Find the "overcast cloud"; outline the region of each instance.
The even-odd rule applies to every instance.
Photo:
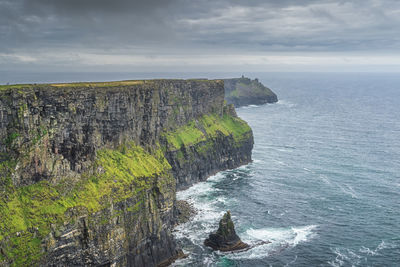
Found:
[[[159,71],[182,70],[206,70],[228,71],[232,69],[268,70],[272,68],[326,66],[338,67],[343,66],[381,65],[397,67],[400,63],[400,1],[392,0],[318,1],[304,0],[256,1],[223,0],[205,1],[181,0],[149,0],[143,1],[121,0],[0,0],[0,69],[49,70],[56,68],[63,70],[85,70],[90,69],[113,70],[153,70]]]

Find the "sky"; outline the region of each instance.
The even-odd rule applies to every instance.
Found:
[[[149,0],[142,1],[128,0],[0,0],[0,71],[115,71],[167,72],[172,71],[378,71],[400,71],[400,1],[396,0],[317,0],[276,0],[272,1],[240,0]]]

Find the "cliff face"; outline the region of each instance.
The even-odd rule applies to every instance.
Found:
[[[182,189],[186,188],[196,182],[203,181],[208,177],[222,170],[231,169],[251,162],[251,153],[253,146],[253,139],[252,132],[245,122],[238,118],[234,109],[231,105],[224,107],[222,118],[214,115],[207,115],[202,117],[196,121],[196,126],[190,124],[180,128],[173,133],[169,133],[167,137],[167,148],[166,157],[168,161],[172,166],[172,170],[177,181],[177,188]],[[194,131],[189,129],[194,126],[197,127],[197,135],[185,139],[179,137],[184,135],[185,131],[193,133]],[[179,144],[175,143],[177,139],[183,141]]]
[[[153,80],[97,83],[38,85],[0,86],[0,265],[78,266],[83,265],[152,266],[177,255],[177,249],[170,232],[175,222],[175,190],[201,180],[218,171],[250,162],[253,142],[251,129],[236,116],[233,109],[223,104],[224,90],[222,81],[192,80]]]
[[[259,105],[269,103],[273,103],[278,101],[277,95],[270,89],[266,87],[256,79],[252,80],[248,78],[242,76],[241,78],[226,79],[224,80],[225,86],[225,97],[228,103],[228,104],[232,104],[236,107],[251,105]]]

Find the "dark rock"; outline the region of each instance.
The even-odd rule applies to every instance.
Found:
[[[25,85],[0,88],[0,223],[1,236],[0,247],[0,266],[157,266],[181,255],[171,232],[177,220],[175,192],[222,170],[238,167],[251,161],[251,150],[253,146],[253,136],[250,128],[239,135],[217,133],[171,150],[162,137],[162,133],[173,131],[205,116],[213,115],[222,117],[226,115],[236,121],[240,121],[232,108],[224,105],[224,87],[222,81],[188,80],[156,80],[152,81],[133,81],[110,83],[47,85]],[[160,147],[167,148],[159,157],[167,159],[172,169],[144,179],[150,185],[137,196],[138,185],[134,180],[126,186],[126,197],[121,198],[112,191],[100,199],[98,209],[92,211],[72,202],[57,204],[57,200],[72,194],[77,185],[106,170],[96,164],[96,155],[103,149],[115,150],[128,142],[132,142],[148,151],[159,151]],[[35,204],[38,197],[48,199],[41,203],[45,217],[38,223],[29,219],[41,217],[42,213],[22,215],[27,211],[40,209]],[[17,193],[27,200],[36,199],[28,208],[21,209],[18,205],[6,205],[13,200],[19,200]],[[58,208],[52,208],[52,200],[60,208],[65,204],[72,205],[66,212],[53,219],[53,212],[57,212]],[[19,223],[12,227],[3,227],[8,222],[19,222],[21,215],[31,227],[26,231]],[[117,184],[114,178],[110,177],[108,182]],[[13,240],[20,240],[17,244]]]
[[[269,103],[274,103],[278,101],[277,95],[270,89],[258,81],[258,79],[252,80],[243,76],[241,78],[237,78],[227,79],[224,80],[225,94],[225,98],[228,104],[232,104],[236,107],[251,105],[259,105]]]
[[[177,215],[177,224],[182,224],[188,222],[193,216],[197,214],[197,212],[193,205],[188,202],[184,200],[178,200],[176,201]]]
[[[172,168],[174,176],[177,181],[177,190],[185,189],[198,182],[203,181],[222,170],[233,169],[251,162],[251,155],[254,142],[252,132],[249,132],[247,138],[237,141],[231,136],[226,136],[222,135],[203,141],[191,146],[183,146],[180,151],[167,151],[165,155]],[[183,160],[177,155],[182,151],[185,156]],[[201,153],[202,148],[209,147],[206,153]]]
[[[188,255],[183,252],[182,250],[178,250],[175,256],[172,257],[158,264],[157,267],[165,267],[169,266],[177,260],[180,259],[186,258]]]
[[[230,210],[229,212],[228,210],[220,221],[218,230],[214,233],[210,234],[208,239],[205,240],[204,244],[216,250],[225,251],[232,251],[241,250],[245,249],[249,247],[249,245],[241,241],[239,237],[236,233],[234,228],[234,224],[231,218]]]

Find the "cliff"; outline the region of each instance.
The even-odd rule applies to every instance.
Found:
[[[259,105],[269,103],[273,103],[278,101],[277,95],[270,89],[266,87],[256,79],[252,80],[243,76],[240,78],[226,79],[224,80],[225,88],[225,99],[227,100],[228,104],[232,104],[236,107],[244,106],[249,105]]]
[[[175,194],[177,188],[182,188],[204,179],[215,172],[250,162],[253,139],[251,130],[247,124],[237,117],[232,107],[224,105],[224,87],[222,81],[194,80],[152,80],[94,83],[0,86],[0,266],[81,266],[86,265],[117,266],[153,266],[177,256],[179,252],[171,235],[171,230],[176,221]]]

